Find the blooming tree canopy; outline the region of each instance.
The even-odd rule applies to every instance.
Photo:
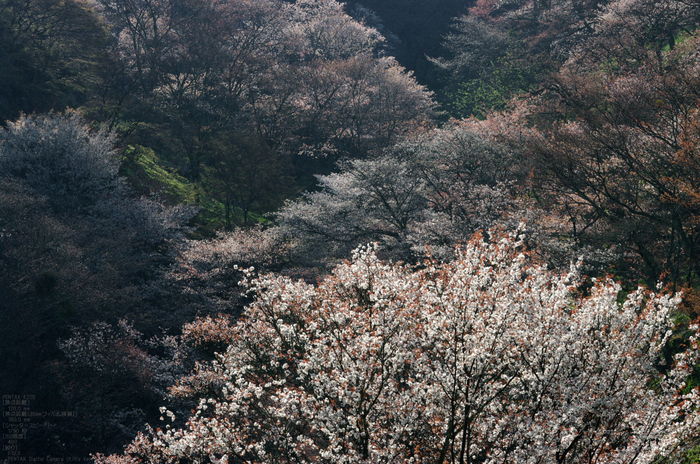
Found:
[[[454,246],[467,241],[476,230],[487,230],[495,226],[517,226],[517,208],[523,205],[517,200],[514,185],[523,164],[516,160],[513,151],[487,138],[473,123],[467,122],[446,124],[443,128],[424,132],[395,145],[378,156],[339,164],[341,172],[318,177],[319,191],[305,193],[299,200],[289,202],[276,213],[281,232],[291,238],[306,257],[325,254],[325,258],[349,255],[352,249],[369,241],[378,241],[383,254],[409,261],[424,254],[426,245],[430,246],[433,255],[451,256]]]
[[[208,318],[186,328],[186,338],[227,342],[229,348],[209,367],[200,366],[198,375],[206,380],[207,392],[184,428],[169,427],[139,435],[122,456],[97,457],[98,462],[321,462],[325,463],[428,462],[544,462],[647,463],[674,450],[697,421],[691,412],[697,403],[696,392],[683,388],[691,365],[695,360],[695,335],[689,339],[692,347],[664,362],[661,352],[673,329],[669,315],[680,299],[639,289],[620,301],[620,287],[609,281],[597,282],[586,296],[576,289],[580,281],[576,266],[562,276],[537,265],[515,235],[493,234],[489,242],[478,235],[458,253],[458,258],[446,264],[429,259],[419,268],[379,261],[372,247],[358,248],[353,257],[316,286],[272,275],[244,279],[255,299],[237,325]],[[188,393],[182,384],[174,391]]]

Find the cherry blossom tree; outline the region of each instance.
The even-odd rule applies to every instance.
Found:
[[[697,25],[700,17],[695,3],[624,0],[598,3],[596,8],[579,8],[584,2],[547,2],[553,10],[568,5],[583,14],[574,40],[562,49],[557,68],[537,91],[509,102],[509,111],[499,114],[490,113],[477,130],[485,130],[517,151],[531,166],[531,196],[542,210],[535,216],[537,247],[553,257],[580,253],[583,248],[597,251],[602,267],[630,280],[644,279],[651,285],[664,275],[675,285],[698,281],[698,232],[695,182],[688,179],[696,177],[697,150],[693,127],[698,104]],[[472,12],[483,19],[508,18],[508,10],[496,10],[506,4],[481,0]],[[521,2],[530,10],[543,2]],[[515,10],[516,17],[526,10]]]
[[[344,12],[342,4],[331,0],[304,0],[285,5],[286,15],[289,19],[284,28],[284,54],[278,54],[275,59],[276,66],[267,74],[266,86],[254,95],[255,120],[258,128],[269,138],[292,153],[362,156],[369,150],[390,146],[403,136],[430,121],[434,108],[430,92],[422,86],[391,57],[382,56],[380,48],[385,39],[376,30],[354,20]]]
[[[439,130],[428,131],[396,145],[377,158],[354,161],[341,165],[341,172],[318,177],[321,190],[306,194],[301,200],[289,203],[277,213],[282,232],[294,238],[301,249],[325,253],[329,256],[345,257],[353,248],[366,241],[375,240],[381,243],[383,251],[401,259],[414,259],[416,250],[422,255],[428,243],[436,254],[438,249],[448,254],[457,243],[466,242],[476,230],[491,228],[495,223],[505,224],[516,212],[518,205],[512,184],[522,176],[512,150],[479,134],[470,123],[454,123]]]
[[[699,101],[697,61],[698,34],[690,35],[661,54],[663,66],[659,67],[656,48],[639,36],[631,33],[611,47],[599,37],[589,42],[590,47],[575,54],[561,69],[552,90],[540,98],[533,98],[530,114],[521,119],[520,126],[532,125],[530,134],[512,141],[521,145],[537,163],[533,180],[542,200],[560,210],[569,230],[567,235],[579,243],[618,247],[621,252],[620,269],[653,282],[667,272],[674,285],[695,281],[699,272],[697,256],[700,233],[697,224],[697,204],[690,199],[697,195],[697,184],[687,180],[696,176],[697,140],[695,136],[695,112]],[[610,12],[601,15],[601,34],[611,32],[604,28]]]
[[[682,41],[685,35],[693,34],[700,23],[700,9],[697,2],[682,2],[665,0],[659,1],[637,0],[616,0],[608,2],[596,14],[594,25],[595,30],[585,51],[580,43],[574,50],[575,55],[591,54],[599,61],[610,57],[610,55],[625,56],[627,60],[622,60],[621,67],[626,67],[624,61],[632,64],[635,59],[641,62],[654,63],[661,72],[664,66],[664,50],[674,50],[678,40]]]
[[[119,172],[119,159],[114,148],[114,137],[107,130],[92,130],[75,110],[60,114],[24,116],[0,131],[0,293],[0,390],[36,394],[38,409],[80,412],[80,420],[63,420],[54,427],[31,430],[22,451],[55,456],[85,456],[96,446],[118,450],[125,439],[130,439],[152,400],[148,356],[142,356],[137,341],[125,330],[115,331],[96,321],[134,320],[140,330],[152,333],[162,327],[178,327],[195,316],[172,311],[175,293],[165,290],[165,275],[176,254],[175,245],[180,240],[195,209],[185,206],[168,207],[155,197],[133,198]],[[71,327],[76,327],[73,344],[65,355],[73,358],[64,363],[56,341],[71,337]],[[92,353],[92,358],[84,358],[83,353]]]
[[[618,285],[606,280],[597,282],[587,295],[577,290],[580,280],[576,266],[558,275],[536,264],[516,236],[493,232],[489,242],[478,235],[460,251],[456,260],[445,264],[429,259],[419,269],[380,261],[371,246],[357,249],[353,257],[316,286],[273,275],[253,277],[250,271],[245,281],[255,299],[235,326],[225,319],[203,319],[186,330],[195,340],[229,345],[216,361],[199,369],[178,392],[201,398],[198,406],[184,428],[167,426],[139,435],[120,456],[97,456],[98,463],[185,462],[434,462],[438,463],[557,462],[649,463],[674,451],[696,424],[697,392],[685,388],[685,380],[698,356],[693,325],[687,349],[668,360],[661,355],[673,328],[671,315],[680,298],[640,289],[620,298]]]
[[[244,133],[262,137],[271,148],[285,154],[364,155],[367,150],[388,146],[432,118],[434,107],[430,92],[422,86],[393,59],[381,55],[380,47],[384,39],[377,31],[354,20],[344,12],[343,5],[333,0],[266,1],[160,0],[98,0],[106,17],[114,24],[115,58],[121,65],[126,84],[141,103],[133,116],[157,126],[163,134],[163,143],[175,158],[184,154],[186,177],[198,181],[208,145],[221,139],[221,134]]]
[[[302,250],[315,250],[318,258],[345,256],[362,241],[380,240],[386,249],[394,249],[400,253],[408,246],[408,237],[416,223],[420,222],[427,211],[425,184],[415,173],[409,164],[389,156],[374,160],[356,160],[344,167],[345,172],[318,177],[322,190],[318,192],[307,193],[303,199],[289,204],[277,214],[280,221],[282,232],[293,238]]]
[[[185,369],[179,362],[179,354],[184,351],[178,344],[176,338],[171,336],[147,339],[130,324],[121,319],[118,324],[112,325],[102,322],[72,328],[70,337],[56,342],[64,356],[64,360],[54,362],[54,369],[60,377],[64,379],[60,393],[64,404],[79,414],[81,421],[61,424],[62,433],[87,442],[93,447],[99,444],[108,446],[115,450],[134,437],[147,417],[157,418],[157,408],[152,405],[163,397],[166,390]]]
[[[119,188],[120,182],[118,177],[119,161],[114,145],[115,136],[103,129],[96,132],[91,131],[79,112],[70,110],[62,114],[51,114],[35,116],[24,116],[13,122],[8,122],[8,128],[0,130],[0,168],[3,174],[24,179],[39,192],[50,195],[53,199],[66,201],[71,198],[81,204],[93,204],[98,199],[113,193]]]
[[[55,209],[67,211],[78,210],[82,213],[91,213],[95,219],[105,221],[98,227],[110,226],[121,233],[126,229],[140,242],[156,245],[166,240],[176,238],[186,229],[185,225],[196,213],[196,208],[182,205],[169,207],[160,202],[157,197],[131,198],[127,183],[118,175],[121,162],[115,148],[115,134],[108,131],[104,126],[94,132],[77,110],[68,110],[64,112],[22,117],[16,121],[8,123],[8,129],[0,129],[0,175],[23,180],[37,192],[47,196]]]
[[[245,291],[237,286],[242,276],[240,268],[252,266],[260,270],[269,271],[290,270],[291,245],[286,241],[277,228],[262,229],[261,225],[218,234],[215,238],[207,240],[184,240],[179,245],[175,262],[167,274],[167,286],[172,295],[178,295],[177,312],[185,311],[182,320],[193,320],[192,315],[240,314],[245,304]]]

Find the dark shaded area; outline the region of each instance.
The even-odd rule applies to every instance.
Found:
[[[445,36],[449,31],[455,17],[465,14],[474,2],[470,0],[348,0],[345,8],[359,20],[363,19],[362,12],[356,10],[356,6],[363,6],[375,12],[380,19],[384,30],[380,30],[388,37],[388,53],[396,57],[402,65],[413,72],[419,82],[436,91],[442,86],[440,73],[427,57],[443,56],[446,50],[441,46]],[[367,21],[368,25],[376,27],[371,21]]]
[[[85,2],[70,0],[58,2],[53,0],[1,0],[0,5],[0,95],[0,123],[17,118],[21,112],[26,113],[43,112],[81,106],[99,96],[103,76],[106,71],[106,49],[108,37],[105,25]]]

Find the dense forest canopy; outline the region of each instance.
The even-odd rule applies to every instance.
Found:
[[[3,462],[94,460],[99,463],[189,462],[638,463],[691,463],[700,455],[697,324],[700,301],[700,2],[675,0],[354,1],[315,0],[0,0],[0,392],[3,396]]]

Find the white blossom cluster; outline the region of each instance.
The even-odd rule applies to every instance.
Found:
[[[456,244],[466,242],[476,230],[487,230],[496,224],[517,227],[512,222],[519,204],[513,194],[513,181],[518,175],[513,152],[505,147],[487,139],[467,124],[454,124],[443,129],[430,131],[398,144],[376,158],[352,161],[341,165],[341,172],[318,177],[320,191],[306,193],[300,200],[288,203],[276,215],[281,225],[281,232],[293,238],[295,244],[308,255],[345,256],[358,244],[378,240],[384,253],[399,259],[411,259],[424,253],[426,244],[430,245],[433,254],[448,258]]]
[[[665,364],[661,352],[674,328],[669,316],[680,298],[639,289],[620,301],[620,286],[608,281],[598,281],[586,296],[580,292],[577,265],[561,276],[535,264],[516,236],[493,233],[489,242],[478,236],[457,252],[457,259],[445,264],[429,259],[419,269],[380,261],[371,246],[357,249],[352,257],[317,286],[272,275],[244,279],[255,299],[237,325],[224,325],[229,346],[216,362],[203,369],[223,380],[216,398],[204,397],[184,429],[159,429],[137,437],[122,456],[98,457],[98,462],[303,462],[326,463],[428,462],[529,463],[648,463],[675,450],[696,424],[697,392],[685,390],[685,379],[697,358],[695,334],[690,337],[689,348]],[[206,331],[216,326],[208,319]]]
[[[39,116],[25,116],[14,122],[9,122],[7,129],[0,130],[0,175],[11,175],[25,179],[29,185],[43,193],[58,197],[77,197],[80,201],[93,200],[114,192],[120,185],[118,174],[120,162],[114,148],[114,135],[103,129],[93,134],[78,112],[69,110],[62,114],[51,114]]]

